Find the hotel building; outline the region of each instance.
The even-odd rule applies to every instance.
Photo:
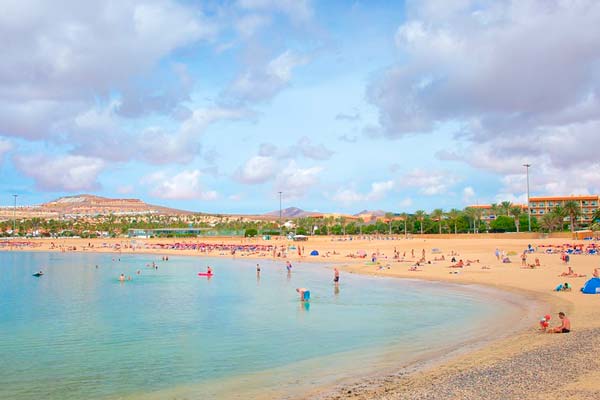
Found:
[[[546,214],[550,213],[555,207],[559,206],[563,207],[566,202],[573,201],[577,202],[580,206],[581,210],[581,216],[578,221],[581,223],[588,224],[592,222],[593,215],[599,208],[599,195],[587,195],[585,196],[567,196],[545,197],[530,197],[531,215],[539,218]]]

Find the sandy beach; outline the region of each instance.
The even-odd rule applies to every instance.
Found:
[[[359,399],[471,399],[544,398],[551,396],[574,399],[600,399],[599,369],[600,363],[593,350],[600,344],[600,296],[582,294],[579,289],[600,264],[600,256],[571,254],[568,266],[561,258],[560,252],[564,244],[588,246],[593,242],[556,238],[541,239],[523,238],[489,238],[479,237],[434,238],[392,238],[342,240],[330,237],[312,237],[306,242],[293,242],[282,239],[274,240],[227,238],[169,239],[29,239],[26,245],[14,246],[2,241],[0,251],[63,251],[116,253],[133,252],[154,253],[161,256],[172,255],[272,258],[284,257],[294,262],[318,262],[342,268],[341,286],[344,274],[351,273],[379,275],[389,277],[444,281],[462,284],[477,284],[517,293],[543,304],[544,312],[551,315],[550,326],[558,325],[558,312],[563,310],[572,321],[572,332],[568,334],[545,334],[540,332],[538,320],[541,315],[523,323],[524,328],[509,337],[491,341],[485,347],[451,356],[427,365],[405,367],[393,372],[355,382],[341,381],[335,386],[310,397],[324,399],[354,398]],[[572,285],[572,291],[554,292],[554,288],[565,281]],[[522,267],[521,254],[530,245],[535,252],[527,254],[526,267]],[[496,249],[507,256],[511,262],[504,263],[496,257]],[[570,266],[578,276],[560,276]],[[229,246],[246,245],[246,250],[232,252]],[[449,268],[460,260],[466,265],[461,268]],[[414,267],[425,252],[425,262]],[[320,256],[308,256],[312,250],[317,250]],[[304,254],[298,255],[297,247],[304,247]],[[531,268],[537,257],[540,266]],[[296,248],[288,251],[288,245]]]

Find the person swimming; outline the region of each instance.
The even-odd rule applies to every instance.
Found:
[[[122,272],[119,277],[119,281],[122,282],[124,282],[126,279],[124,274]]]

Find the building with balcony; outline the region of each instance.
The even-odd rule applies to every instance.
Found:
[[[565,196],[543,197],[530,197],[531,215],[540,218],[544,215],[549,213],[558,206],[564,207],[565,202],[574,201],[580,205],[581,211],[581,216],[578,223],[589,224],[592,222],[593,214],[600,208],[599,203],[600,200],[598,195],[587,195],[583,196]]]

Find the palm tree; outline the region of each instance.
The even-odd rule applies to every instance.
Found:
[[[574,233],[576,220],[578,218],[581,216],[581,209],[580,204],[574,201],[568,201],[564,203],[563,207],[566,213],[569,217],[570,221],[571,232]]]
[[[337,222],[341,225],[342,233],[344,236],[346,233],[346,219],[344,216],[340,216],[336,219],[336,223]]]
[[[457,222],[461,215],[461,211],[457,209],[451,209],[447,214],[450,221],[453,223],[454,227],[454,233],[457,234]]]
[[[520,219],[519,221],[520,216],[522,213],[522,208],[519,206],[512,206],[510,209],[510,213],[513,217],[514,218],[517,231],[517,234],[520,230]]]
[[[512,207],[512,203],[509,201],[504,201],[500,203],[500,209],[508,216],[510,216],[510,211]]]
[[[438,221],[439,230],[439,234],[443,233],[442,232],[442,218],[444,214],[444,211],[441,209],[436,209],[432,211],[431,215],[432,219],[433,219]]]
[[[494,203],[492,203],[490,207],[490,214],[494,215],[494,217],[497,217],[500,212],[501,212],[501,208],[498,204]]]
[[[404,213],[401,214],[401,218],[403,219],[404,223],[404,234],[406,239],[407,237],[407,226],[408,214],[404,212]]]
[[[543,229],[551,233],[554,230],[560,226],[561,226],[562,222],[562,217],[556,214],[552,213],[548,213],[548,214],[543,215],[541,219],[540,224],[542,228]]]
[[[425,218],[426,214],[427,213],[423,210],[418,210],[415,212],[415,216],[418,221],[419,219],[420,225],[420,230],[421,236],[423,233],[423,222]]]
[[[388,223],[389,227],[389,233],[391,236],[392,232],[392,222],[394,215],[394,214],[390,212],[386,212],[388,213],[385,213],[385,217]]]
[[[598,220],[600,220],[600,209],[597,209],[594,213],[592,217],[592,222],[594,222]]]
[[[476,225],[477,213],[478,209],[471,207],[466,207],[463,212],[469,219],[469,225],[471,220],[473,221],[473,233],[476,233]]]

